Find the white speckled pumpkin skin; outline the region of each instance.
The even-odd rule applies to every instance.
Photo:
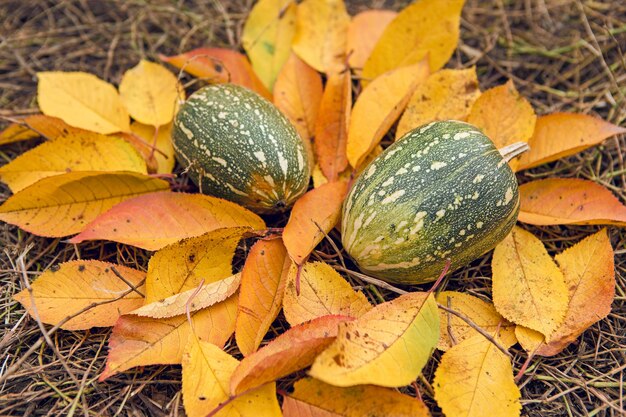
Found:
[[[455,121],[443,121],[429,124],[413,130],[388,148],[369,165],[355,182],[344,204],[342,220],[342,238],[344,247],[363,272],[390,282],[406,284],[417,284],[435,280],[440,275],[449,257],[453,269],[463,266],[491,249],[507,235],[515,224],[519,210],[519,197],[516,177],[491,141],[476,128],[469,124]]]
[[[292,125],[273,104],[246,88],[231,84],[220,84],[202,88],[192,95],[182,106],[175,119],[172,134],[172,139],[177,158],[184,167],[188,168],[190,177],[199,187],[201,192],[233,201],[259,213],[281,212],[293,204],[307,189],[310,176],[310,164],[302,141]]]

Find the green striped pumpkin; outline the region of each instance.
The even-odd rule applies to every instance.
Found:
[[[303,143],[295,129],[273,104],[250,90],[231,84],[220,84],[202,88],[192,95],[182,106],[176,117],[173,128],[172,139],[177,158],[188,171],[191,178],[199,187],[201,192],[230,200],[259,213],[281,212],[291,205],[307,190],[310,176],[310,166]]]
[[[453,269],[465,265],[491,249],[509,233],[516,221],[519,208],[519,198],[516,178],[506,161],[490,140],[476,128],[469,124],[456,121],[440,121],[414,129],[388,148],[369,165],[355,182],[343,206],[342,229],[343,245],[362,271],[390,282],[406,284],[417,284],[434,280],[440,275],[449,257]]]

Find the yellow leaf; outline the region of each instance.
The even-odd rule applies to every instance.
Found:
[[[147,317],[160,318],[171,317],[186,314],[187,311],[196,311],[213,305],[223,301],[235,293],[239,287],[242,275],[238,273],[221,280],[212,282],[208,284],[176,294],[161,300],[150,303],[130,312],[130,314]]]
[[[377,306],[354,321],[340,324],[337,340],[317,357],[310,370],[310,376],[336,386],[344,387],[362,384],[373,384],[389,387],[398,387],[410,384],[415,380],[430,357],[437,343],[439,336],[439,319],[436,303],[433,294],[412,292]]]
[[[444,354],[436,371],[433,385],[437,403],[446,416],[485,417],[483,416],[512,417],[520,416],[521,409],[519,388],[515,385],[512,368],[509,358],[488,340],[480,335],[472,337],[453,347]]]
[[[147,125],[158,126],[167,124],[172,121],[180,103],[185,99],[184,89],[174,74],[161,65],[142,59],[136,66],[125,72],[119,87],[121,99],[133,119]]]
[[[444,291],[436,295],[437,302],[441,304],[463,314],[469,318],[482,329],[493,335],[499,329],[498,337],[504,346],[508,348],[517,342],[515,335],[515,326],[511,323],[507,321],[498,313],[493,305],[478,298],[464,293],[452,291]],[[445,351],[457,344],[469,338],[480,334],[472,328],[462,319],[442,309],[439,310],[440,322],[440,337],[437,348]],[[451,334],[454,339],[454,343],[451,338]]]
[[[212,412],[219,406],[225,403],[220,410],[211,415],[218,417],[247,417],[251,416],[266,417],[282,416],[276,396],[275,382],[271,382],[235,398],[231,397],[229,390],[229,381],[233,372],[240,362],[214,345],[193,338],[189,343],[185,351],[182,363],[182,387],[183,401],[186,415],[190,417],[203,417]]]
[[[569,301],[565,318],[563,323],[534,354],[545,356],[552,356],[560,352],[592,325],[607,316],[610,312],[615,293],[615,286],[614,253],[605,228],[595,234],[587,237],[575,245],[554,257],[564,275],[569,294]],[[521,345],[528,351],[535,351],[532,345],[528,346],[525,338],[520,338]]]
[[[272,323],[279,313],[282,303],[286,279],[291,261],[281,239],[261,240],[255,243],[247,257],[243,268],[238,310],[235,333],[237,345],[244,357],[256,351]]]
[[[23,124],[19,123],[12,123],[5,129],[0,133],[0,145],[3,145],[17,142],[39,137],[39,133],[32,130],[27,126]]]
[[[568,156],[600,143],[614,135],[626,133],[626,128],[614,125],[603,120],[589,115],[570,113],[554,113],[537,118],[534,133],[528,142],[531,150],[520,157],[517,170],[522,170],[530,168]]]
[[[168,182],[132,172],[105,173],[101,172],[72,172],[65,174],[44,178],[17,193],[4,202],[0,209],[0,220],[16,225],[27,231],[41,236],[54,237],[61,237],[81,232],[89,222],[121,201],[144,194],[169,189]]]
[[[388,416],[399,417],[426,417],[430,416],[428,409],[424,403],[418,399],[393,390],[372,385],[363,385],[345,388],[340,388],[329,385],[311,378],[307,378],[296,381],[294,392],[285,397],[283,403],[283,416],[288,417],[329,417],[333,416],[348,417],[384,417]]]
[[[40,109],[45,115],[57,117],[61,119],[72,126],[104,134],[130,131],[129,115],[121,100],[115,87],[91,74],[80,72],[41,72],[37,74],[39,80],[37,97]]]
[[[328,180],[322,171],[318,163],[316,163],[312,171],[312,176],[314,188],[318,188],[324,184],[328,183]],[[350,178],[353,172],[352,168],[348,167],[338,175],[337,182],[341,182],[342,181],[346,182],[350,181]]]
[[[72,133],[44,143],[33,149],[24,153],[8,164],[0,167],[0,180],[8,184],[14,194],[43,178],[75,171],[128,171],[146,174],[147,170],[145,162],[132,145],[120,138],[110,137],[91,132],[79,133]]]
[[[516,226],[509,235],[496,247],[493,255],[492,268],[493,301],[497,311],[510,321],[536,330],[549,337],[562,323],[566,312],[568,297],[564,276],[547,252],[541,241],[530,233]]]
[[[287,283],[283,305],[283,311],[288,323],[292,326],[326,315],[341,315],[353,317],[359,317],[371,309],[371,305],[363,293],[354,291],[349,283],[328,264],[322,262],[304,263],[300,276],[300,293],[297,294],[295,281],[297,268],[292,266]]]
[[[381,75],[366,87],[358,97],[351,114],[347,142],[347,158],[352,167],[359,167],[368,154],[375,148],[405,108],[411,96],[419,84],[424,82],[429,74],[427,61],[423,60],[414,65],[398,68]]]
[[[308,192],[295,203],[288,222],[283,231],[283,241],[292,260],[300,266],[311,252],[324,237],[324,233],[328,233],[337,223],[341,214],[341,207],[347,191],[347,183],[342,181],[325,184]]]
[[[465,0],[420,0],[408,6],[398,14],[396,18],[389,23],[364,66],[362,77],[371,80],[392,69],[417,63],[428,55],[430,70],[434,72],[442,68],[451,56],[457,45],[459,37],[460,14]]]
[[[530,103],[518,93],[513,83],[510,79],[506,84],[487,90],[477,99],[472,108],[467,121],[481,129],[494,143],[499,149],[516,142],[527,142],[532,137],[537,117]],[[514,159],[508,162],[514,170],[517,165],[518,160]]]
[[[228,227],[214,230],[199,236],[186,239],[168,246],[155,253],[149,262],[146,284],[146,305],[189,290],[196,289],[202,281],[207,284],[219,281],[232,275],[232,260],[237,246],[243,235],[252,229],[245,227]]]
[[[359,74],[382,34],[388,25],[397,15],[396,11],[386,10],[366,10],[353,17],[348,28],[347,39],[347,52],[349,55],[349,65]]]
[[[247,53],[253,68],[265,86],[271,91],[277,76],[290,55],[292,41],[295,34],[296,6],[294,0],[259,0],[252,9],[244,25],[242,36],[243,47]]]
[[[234,203],[207,195],[166,192],[159,192],[144,195],[127,200],[115,206],[87,225],[84,231],[70,239],[69,243],[79,243],[89,240],[104,239],[135,246],[152,251],[157,250],[186,238],[197,236],[223,227],[248,226],[260,231],[266,225],[260,217],[248,210]]]
[[[547,179],[532,181],[522,185],[519,190],[520,196],[520,206],[519,221],[537,225],[576,224],[610,224],[618,226],[626,226],[626,207],[607,189],[593,181],[571,178],[547,178]]]
[[[467,69],[459,70],[447,69],[441,70],[429,76],[427,80],[416,88],[398,124],[396,132],[396,140],[415,128],[433,121],[444,120],[466,120],[474,103],[481,94],[479,89],[475,66]]]
[[[93,260],[89,261],[76,260],[60,264],[57,269],[51,269],[43,273],[31,284],[34,307],[29,291],[25,289],[13,297],[24,306],[32,317],[35,309],[39,318],[43,323],[55,325],[69,316],[75,316],[60,327],[66,330],[83,330],[95,327],[104,327],[113,326],[121,314],[127,313],[143,304],[144,299],[142,295],[145,273],[131,268]],[[77,315],[76,314],[94,303],[103,303]],[[116,269],[125,280],[120,279],[111,268]]]
[[[309,65],[321,72],[334,72],[344,67],[347,42],[347,34],[350,17],[347,12],[343,0],[305,0],[297,6],[296,31],[292,46],[294,52]]]
[[[154,127],[142,124],[134,121],[131,125],[132,133],[141,138],[144,143],[148,145],[149,152],[148,159],[151,153],[156,161],[156,173],[163,174],[167,174],[172,173],[175,163],[175,159],[174,150],[171,138],[171,134],[172,124],[167,124],[159,127],[158,132]]]

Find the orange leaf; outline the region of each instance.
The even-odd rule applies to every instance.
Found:
[[[371,309],[371,305],[363,293],[354,291],[349,283],[328,264],[322,262],[304,263],[300,276],[300,293],[297,294],[295,281],[297,272],[295,264],[291,269],[287,283],[283,305],[283,311],[288,322],[292,327],[315,318],[327,315],[343,315],[353,317],[359,317]]]
[[[70,126],[61,119],[55,117],[43,115],[33,115],[21,119],[19,123],[14,123],[7,127],[4,131],[0,132],[0,145],[21,141],[42,136],[50,140],[71,133],[85,133],[90,131]]]
[[[342,316],[325,316],[291,328],[257,351],[242,360],[240,364],[234,372],[230,383],[231,393],[236,394],[275,380],[307,367],[312,363],[316,356],[328,346],[336,337],[339,323],[351,320],[351,318]]]
[[[348,28],[347,39],[347,51],[349,55],[349,66],[360,72],[382,34],[387,26],[397,15],[396,11],[386,10],[366,10],[353,17]]]
[[[122,202],[103,214],[87,225],[84,231],[68,241],[72,243],[79,243],[89,240],[104,239],[140,247],[149,250],[157,250],[183,239],[203,234],[219,228],[241,226],[249,226],[258,230],[266,228],[263,220],[255,214],[237,204],[214,197],[198,194],[160,192],[148,194]]]
[[[328,183],[308,192],[295,203],[288,222],[283,231],[283,240],[289,254],[293,261],[300,265],[323,238],[325,233],[329,233],[339,220],[343,201],[347,192],[347,183],[342,181]]]
[[[527,169],[571,155],[602,142],[606,139],[614,135],[626,133],[626,128],[614,125],[603,120],[589,115],[570,113],[556,113],[538,117],[533,136],[529,139],[530,152],[523,154],[519,160],[518,170]]]
[[[610,224],[620,226],[626,226],[626,207],[607,189],[591,181],[580,179],[551,178],[529,182],[520,187],[520,206],[519,221],[537,225],[578,224]]]
[[[145,276],[144,272],[122,266],[98,261],[86,261],[78,260],[60,264],[57,269],[51,269],[40,275],[36,281],[31,284],[35,305],[32,306],[30,292],[26,288],[13,297],[22,304],[32,317],[36,309],[39,318],[43,323],[55,325],[67,317],[76,315],[60,327],[66,330],[84,330],[93,327],[102,327],[113,326],[120,315],[128,312],[142,305],[144,300],[142,293]],[[76,314],[94,303],[103,303],[79,314]],[[118,277],[111,269],[116,269],[126,282]],[[137,289],[134,292],[129,285]]]
[[[428,63],[425,59],[414,65],[402,67],[388,72],[378,77],[365,88],[355,103],[350,119],[347,142],[347,155],[350,165],[355,168],[359,167],[367,156],[378,144],[403,111],[417,86],[425,80],[429,74]]]
[[[32,130],[27,126],[20,123],[12,123],[5,129],[0,133],[0,145],[3,145],[17,142],[39,137],[39,133]]]
[[[361,417],[365,416],[376,417],[388,416],[399,417],[426,417],[430,416],[428,409],[424,403],[418,399],[393,390],[372,385],[363,385],[346,388],[341,388],[326,384],[311,378],[306,378],[296,382],[294,392],[285,397],[283,403],[283,417]]]
[[[242,277],[235,333],[237,345],[244,357],[257,350],[271,324],[279,313],[282,303],[286,279],[291,261],[281,239],[261,240],[256,242],[248,255],[242,271]]]
[[[232,83],[246,87],[256,92],[267,99],[271,101],[272,97],[271,94],[256,75],[253,70],[247,58],[239,52],[221,48],[199,48],[182,54],[174,56],[167,56],[159,55],[160,59],[177,67],[197,77],[205,78],[212,83]]]

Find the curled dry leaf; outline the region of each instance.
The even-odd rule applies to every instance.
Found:
[[[598,144],[614,135],[626,133],[626,128],[614,125],[603,120],[589,115],[570,113],[554,113],[537,118],[534,132],[528,143],[530,147],[530,151],[522,155],[519,161],[517,169],[522,170],[530,168],[571,155]]]
[[[315,359],[309,374],[315,378],[334,385],[343,387],[364,384],[373,384],[389,387],[398,387],[410,384],[415,380],[430,357],[439,339],[439,319],[436,303],[433,294],[413,292],[403,295],[394,300],[378,305],[354,321],[341,324],[337,338],[330,346]]]
[[[60,264],[57,269],[51,269],[40,275],[36,281],[31,283],[33,300],[26,288],[13,297],[22,304],[31,316],[37,316],[43,323],[55,325],[68,317],[76,315],[60,327],[65,330],[83,330],[95,327],[104,327],[113,326],[121,314],[129,312],[142,305],[144,300],[143,293],[144,272],[118,265],[93,260],[87,261],[78,260]],[[123,280],[112,271],[113,267],[125,279]],[[91,305],[101,303],[81,313],[77,314]]]
[[[146,125],[134,121],[131,125],[131,130],[135,139],[140,139],[131,142],[137,147],[137,141],[142,145],[138,147],[144,158],[148,162],[153,160],[155,164],[154,171],[159,174],[168,174],[172,173],[175,163],[175,157],[174,150],[171,138],[172,125],[171,123],[158,127],[158,130],[152,126]]]
[[[493,301],[497,311],[510,321],[533,329],[549,337],[562,323],[567,309],[568,293],[563,274],[547,252],[541,241],[530,233],[518,227],[514,227],[511,233],[495,248],[492,264]]]
[[[295,34],[296,4],[293,0],[260,0],[255,4],[247,18],[242,32],[242,44],[251,62],[252,66],[267,89],[272,91],[277,76],[290,54],[292,41]]]
[[[300,276],[300,294],[296,290],[296,280],[297,268],[294,264],[289,273],[283,303],[283,311],[288,323],[292,326],[326,315],[342,315],[358,318],[371,309],[371,305],[363,293],[353,290],[350,284],[329,265],[322,262],[304,263]]]
[[[552,356],[559,353],[592,325],[607,316],[610,312],[615,293],[614,253],[606,229],[588,237],[554,257],[564,275],[568,287],[569,301],[563,324],[543,343],[544,339],[542,335],[530,329],[517,328],[516,332],[520,337],[520,342],[527,351],[543,356]]]
[[[519,221],[526,223],[538,225],[578,224],[610,224],[618,226],[626,226],[626,207],[607,189],[592,181],[569,178],[550,178],[529,182],[520,187],[520,206]]]
[[[281,239],[260,240],[255,243],[248,254],[243,268],[238,309],[235,332],[237,346],[243,355],[247,356],[257,350],[269,328],[281,309],[286,281],[289,268],[292,263]]]
[[[61,119],[72,126],[104,134],[119,132],[128,132],[130,128],[130,121],[128,113],[115,87],[91,74],[80,72],[37,72],[38,82],[38,93],[37,98],[40,109],[45,115],[57,117]]]
[[[283,240],[291,259],[300,266],[324,237],[324,233],[328,233],[337,223],[340,217],[342,204],[346,194],[348,185],[345,181],[326,183],[325,184],[308,192],[295,203],[288,222],[283,231]]]
[[[444,291],[437,294],[436,298],[439,303],[466,316],[482,329],[491,334],[495,334],[499,330],[497,335],[504,347],[508,348],[517,342],[515,335],[515,325],[507,321],[498,313],[493,305],[469,294],[452,291]],[[437,348],[445,351],[471,337],[479,335],[467,322],[443,309],[439,309],[440,323],[440,336]]]
[[[61,237],[81,232],[88,223],[115,205],[123,201],[140,195],[169,189],[168,182],[141,174],[128,172],[75,172],[44,178],[17,193],[5,201],[0,208],[0,220],[16,225],[25,230],[37,235],[49,237]]]
[[[158,250],[183,239],[200,235],[223,227],[248,226],[257,230],[265,229],[265,224],[262,219],[250,211],[234,203],[207,195],[165,192],[158,192],[144,195],[124,201],[98,217],[86,226],[84,231],[68,241],[72,243],[78,243],[90,240],[103,239],[140,247],[149,250]]]
[[[293,393],[285,397],[283,403],[283,417],[328,417],[332,416],[343,417],[384,417],[388,416],[401,417],[426,417],[430,416],[428,409],[424,403],[418,399],[401,393],[397,391],[372,385],[362,385],[345,388],[336,387],[311,378],[307,378],[297,381],[294,385],[295,389]]]
[[[308,64],[320,72],[333,73],[341,69],[345,66],[348,27],[350,20],[343,0],[304,0],[297,6],[296,32],[292,46],[294,52]]]
[[[515,417],[520,416],[521,409],[520,398],[520,392],[514,381],[512,368],[509,358],[492,343],[481,335],[476,335],[452,347],[442,355],[441,361],[436,371],[433,386],[437,403],[446,416],[485,417],[483,416]]]
[[[388,25],[397,15],[396,11],[380,10],[366,10],[355,15],[352,19],[349,25],[347,35],[347,52],[349,56],[348,61],[351,68],[355,69],[357,73],[361,72],[366,61],[372,52],[377,42]]]
[[[182,389],[183,401],[186,415],[190,417],[203,417],[212,412],[215,417],[246,417],[250,416],[267,417],[275,417],[280,415],[280,408],[276,396],[275,382],[271,382],[235,398],[230,395],[229,386],[229,381],[239,362],[234,358],[216,346],[193,337],[186,348],[182,362]],[[218,407],[222,407],[219,411],[215,412]]]
[[[78,171],[127,171],[147,174],[146,163],[133,146],[122,139],[114,137],[109,137],[93,132],[71,133],[53,140],[46,142],[24,153],[0,168],[0,180],[8,184],[11,190],[15,193],[33,184],[43,178]]]
[[[466,120],[474,103],[481,94],[478,83],[475,66],[467,69],[458,70],[446,69],[435,72],[426,79],[424,83],[418,85],[410,99],[396,129],[396,140],[403,136],[413,129],[430,122],[441,120]]]
[[[238,394],[285,376],[309,366],[318,354],[324,350],[336,338],[339,324],[354,319],[343,316],[324,316],[291,328],[254,353],[243,359],[233,374],[230,383],[231,393]]]
[[[399,13],[395,19],[391,21],[376,44],[363,69],[362,75],[364,79],[371,80],[392,69],[403,66],[414,64],[428,56],[431,73],[435,72],[444,66],[456,48],[459,37],[460,15],[465,0],[452,0],[448,1],[434,0],[421,0],[408,6]]]
[[[355,168],[361,167],[364,160],[378,144],[405,108],[411,96],[419,84],[425,81],[429,74],[428,64],[427,60],[423,60],[414,65],[398,68],[381,75],[366,87],[356,101],[350,119],[347,142],[347,157],[351,166]]]

